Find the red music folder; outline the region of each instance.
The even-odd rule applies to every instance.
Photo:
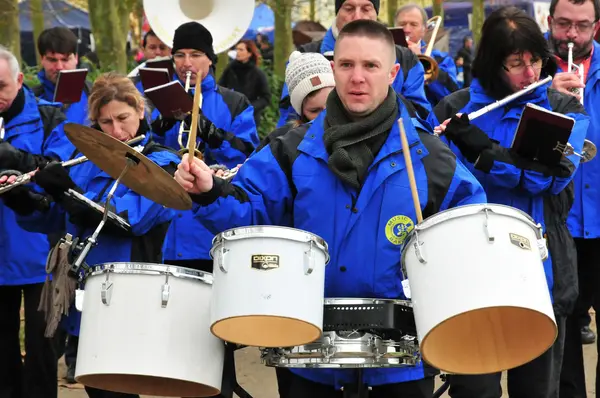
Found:
[[[75,69],[73,70],[62,70],[59,72],[56,84],[53,101],[65,104],[70,104],[78,102],[81,98],[81,95],[83,91],[88,70],[86,69]]]
[[[569,139],[575,122],[574,118],[555,112],[551,111],[536,105],[528,103],[525,107],[522,114],[510,149],[518,155],[527,159],[538,161],[548,166],[556,166],[560,161]]]
[[[387,29],[391,32],[394,39],[395,44],[404,47],[408,47],[408,44],[406,39],[406,35],[401,27],[391,27]]]
[[[172,80],[169,74],[168,69],[164,68],[146,68],[144,67],[139,69],[139,74],[143,88],[146,90],[151,88],[169,83]]]
[[[174,63],[171,57],[166,56],[164,57],[157,57],[147,61],[144,66],[145,68],[160,69],[167,69],[170,77],[172,77],[175,72]]]
[[[159,111],[163,118],[173,118],[181,120],[193,109],[193,97],[187,93],[179,81],[174,80],[168,83],[145,90],[144,93]]]

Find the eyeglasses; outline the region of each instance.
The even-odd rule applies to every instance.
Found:
[[[563,32],[568,32],[573,26],[577,32],[582,33],[589,33],[595,26],[596,22],[574,22],[567,20],[562,19],[558,20],[553,19],[552,24],[556,30]]]
[[[502,65],[505,70],[511,74],[517,75],[523,73],[529,67],[536,71],[540,70],[547,64],[547,58],[542,58],[544,59],[539,59],[534,61],[530,64],[526,64],[522,62],[516,65],[506,66],[507,65]]]

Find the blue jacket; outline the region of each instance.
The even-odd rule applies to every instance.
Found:
[[[0,201],[0,285],[19,285],[39,283],[44,282],[46,275],[45,268],[46,258],[49,251],[49,242],[46,235],[39,233],[33,233],[23,230],[17,223],[15,213]],[[44,123],[40,110],[51,107],[55,110],[59,108],[59,104],[54,104],[41,100],[37,100],[31,91],[24,87],[25,103],[22,112],[7,123],[5,127],[5,140],[18,148],[34,154],[47,156],[62,160],[66,159],[68,150],[63,147],[50,145],[46,135],[64,135],[62,123],[55,127],[54,132],[44,132]]]
[[[575,200],[567,222],[573,237],[591,239],[600,238],[600,184],[600,159],[595,159],[581,165],[573,180],[575,188]],[[594,48],[586,83],[584,90],[584,106],[590,118],[590,122],[586,138],[596,144],[600,145],[600,44],[594,42]]]
[[[230,133],[229,140],[225,140],[219,148],[207,148],[203,151],[207,165],[222,164],[230,168],[243,163],[257,145],[259,141],[254,119],[254,110],[244,95],[216,85],[213,75],[209,74],[201,83],[203,97],[202,112],[218,128]],[[203,226],[200,221],[194,218],[191,211],[178,211],[176,217],[171,224],[164,245],[164,260],[210,260],[209,253],[214,235],[208,232]],[[179,122],[162,136],[156,136],[156,141],[176,150],[181,149],[178,142]],[[184,132],[181,143],[186,146],[188,135]],[[154,110],[153,116],[158,117],[158,111]],[[238,140],[244,141],[246,149]],[[195,234],[190,234],[186,232],[192,230]]]
[[[169,222],[174,216],[174,211],[137,194],[120,183],[110,203],[111,209],[129,223],[131,227],[130,233],[111,233],[110,226],[105,226],[97,240],[98,244],[92,248],[84,262],[92,266],[109,262],[140,262],[161,263],[162,259],[161,247]],[[65,197],[60,204],[54,202],[46,213],[36,212],[28,216],[18,216],[19,225],[32,232],[51,233],[65,230],[73,236],[83,240],[91,235],[99,223],[102,216]],[[114,179],[89,161],[69,168],[69,174],[74,183],[80,188],[85,197],[103,206]],[[150,144],[150,134],[143,143],[145,147],[142,153],[160,166],[174,171],[181,159],[175,154]],[[70,334],[79,335],[80,313],[72,306],[65,324]],[[75,225],[72,221],[72,214],[76,214],[72,209],[84,212],[77,215],[79,219]],[[81,217],[86,219],[86,225],[81,223]]]
[[[425,94],[424,87],[424,70],[422,65],[414,54],[409,49],[397,46],[396,53],[398,58],[396,61],[401,67],[392,85],[393,89],[418,107],[422,117],[426,117],[425,113],[431,112],[432,108]],[[277,125],[278,128],[283,126],[288,121],[300,118],[290,104],[288,87],[285,83],[282,90],[280,106],[280,118]],[[301,47],[299,51],[306,52],[319,52],[322,54],[334,50],[336,40],[330,27],[322,41],[313,42]]]
[[[62,108],[67,118],[71,122],[86,125],[90,124],[88,117],[88,98],[89,88],[87,85],[82,92],[80,100],[76,103],[65,105]],[[35,88],[34,91],[38,97],[50,102],[54,100],[54,94],[56,85],[47,79],[43,69],[38,72],[37,76],[41,84],[40,88]]]
[[[520,97],[503,107],[497,108],[474,120],[472,124],[478,127],[497,143],[489,153],[493,158],[491,170],[481,170],[466,160],[453,142],[449,147],[467,166],[484,187],[489,202],[512,206],[525,212],[542,225],[544,233],[550,238],[556,234],[554,229],[549,230],[546,208],[548,196],[561,194],[570,183],[579,164],[579,157],[572,155],[563,159],[555,175],[547,174],[531,168],[520,168],[512,162],[510,157],[506,155],[511,145],[521,114],[526,103],[531,103],[573,117],[576,121],[569,140],[576,152],[580,152],[589,126],[589,119],[575,98],[561,94],[545,85],[537,88],[534,92]],[[470,113],[495,101],[485,93],[478,80],[474,79],[469,88],[458,91],[447,97],[434,108],[435,117],[441,122],[459,112]],[[562,283],[555,276],[556,264],[553,264],[554,249],[549,242],[550,254],[544,265],[547,282],[551,294],[555,300],[554,283]],[[559,245],[568,245],[566,240]],[[565,212],[565,220],[568,210],[568,206]]]
[[[427,98],[433,108],[442,99],[453,92],[458,90],[457,69],[453,60],[449,55],[434,48],[430,56],[438,62],[439,71],[438,78],[434,81],[425,85],[425,91]]]
[[[275,139],[267,146],[249,158],[231,184],[216,181],[215,186],[209,193],[193,198],[201,204],[194,212],[211,231],[216,233],[230,228],[252,225],[279,225],[297,228],[317,234],[328,243],[331,259],[326,268],[325,297],[390,298],[404,298],[401,282],[400,249],[416,219],[397,124],[393,127],[381,149],[370,167],[360,194],[343,183],[328,167],[328,155],[323,140],[325,110],[313,122],[301,126]],[[399,101],[401,115],[404,119],[417,183],[420,201],[425,217],[451,207],[486,202],[485,193],[478,182],[438,138],[423,130],[425,126],[416,119],[412,121],[422,129],[419,133],[409,121],[410,115]],[[414,367],[401,369],[364,369],[364,379],[370,385],[380,385],[424,378],[423,365]],[[294,373],[314,381],[339,387],[343,384],[353,382],[354,372],[350,370],[321,369],[317,370],[293,369]]]

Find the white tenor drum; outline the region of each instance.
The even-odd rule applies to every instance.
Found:
[[[214,279],[211,306],[211,330],[218,337],[226,341],[248,346],[267,347],[284,347],[302,345],[316,340],[322,334],[325,267],[329,260],[326,242],[318,236],[298,229],[270,226],[254,226],[227,230],[215,237],[210,254],[214,260]]]
[[[219,394],[221,389],[224,357],[224,343],[210,333],[209,312],[212,278],[210,274],[186,268],[154,264],[134,263],[113,263],[96,266],[86,275],[83,307],[75,379],[85,385],[111,391],[144,395],[183,397],[204,397]]]
[[[492,204],[459,206],[431,216],[415,227],[402,250],[402,265],[409,282],[422,358],[433,366],[446,372],[462,374],[484,374],[514,368],[535,359],[552,345],[557,335],[557,328],[543,266],[547,251],[541,228],[525,213],[512,207]]]

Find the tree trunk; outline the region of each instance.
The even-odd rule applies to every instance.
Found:
[[[229,56],[227,52],[228,51],[218,54],[217,57],[218,57],[217,64],[215,68],[215,77],[216,81],[218,81],[229,62]]]
[[[0,0],[0,19],[3,23],[0,23],[0,43],[12,52],[16,57],[21,65],[20,38],[20,32],[19,15],[18,0]]]
[[[126,46],[127,34],[129,27],[128,19],[130,3],[126,3],[118,0],[89,0],[88,4],[89,10],[89,14],[96,45],[96,50],[102,70],[113,70],[122,73],[127,73],[127,55],[125,51]]]
[[[310,0],[309,5],[309,19],[312,21],[316,21],[316,0]]]
[[[286,64],[290,54],[294,49],[293,45],[291,23],[291,13],[293,4],[293,0],[275,0],[273,9],[275,18],[274,60],[274,73],[284,80]]]
[[[43,13],[42,0],[30,0],[30,9],[32,17],[33,33],[33,37],[35,49],[36,58],[38,66],[41,62],[41,58],[37,44],[37,40],[41,33],[44,29],[44,18]]]
[[[473,0],[472,16],[471,23],[471,30],[473,33],[473,37],[475,45],[478,45],[481,35],[481,31],[485,17],[484,0]]]
[[[395,26],[395,15],[398,8],[398,0],[387,0],[387,14],[388,22],[389,26]]]
[[[443,0],[433,0],[432,9],[434,17],[435,16],[440,16],[442,19],[442,25],[440,26],[443,26],[444,14],[443,4]]]

